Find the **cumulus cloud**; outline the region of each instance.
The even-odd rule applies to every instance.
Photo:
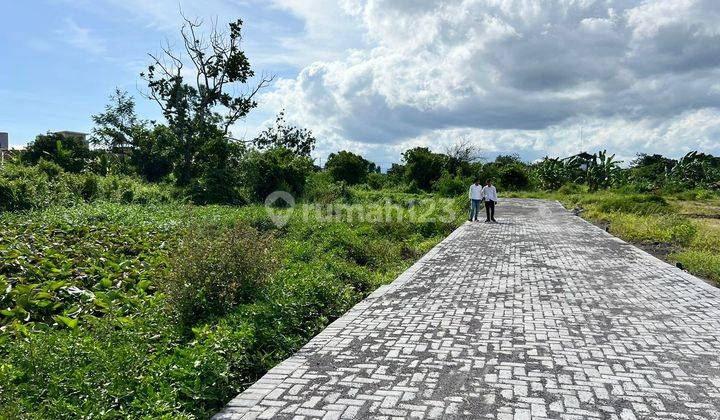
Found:
[[[385,160],[395,160],[406,145],[423,144],[438,148],[462,135],[475,139],[490,152],[516,151],[527,158],[607,147],[627,156],[643,151],[681,154],[693,147],[720,153],[720,3],[715,0],[485,0],[342,0],[329,14],[317,12],[328,7],[325,0],[299,2],[282,0],[282,6],[304,20],[309,34],[342,33],[335,22],[355,22],[363,31],[363,42],[353,41],[342,57],[310,63],[294,78],[282,80],[265,98],[265,107],[286,108],[289,115],[315,131],[322,140],[321,154],[345,146]],[[581,123],[585,133],[582,144],[578,133]]]

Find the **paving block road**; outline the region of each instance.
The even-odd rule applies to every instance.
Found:
[[[519,419],[541,418],[680,419],[720,418],[720,290],[616,238],[566,211],[558,202],[507,199],[497,205],[498,224],[465,223],[397,279],[373,293],[232,401],[215,417],[219,419],[284,418],[426,418]]]

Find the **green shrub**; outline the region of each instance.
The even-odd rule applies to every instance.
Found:
[[[233,229],[219,232],[214,229],[197,232],[189,232],[169,261],[170,269],[161,286],[167,295],[171,311],[181,324],[189,326],[203,320],[226,314],[238,305],[252,300],[273,271],[276,263],[273,253],[273,243],[272,239],[247,226],[239,225]]]
[[[668,214],[674,211],[668,204],[666,200],[660,196],[654,195],[631,195],[629,196],[613,196],[600,199],[598,203],[599,210],[607,213],[616,212],[629,213],[641,215],[660,214]]]
[[[131,189],[127,189],[122,192],[121,199],[122,202],[128,204],[133,202],[134,198],[134,191]]]
[[[0,178],[0,210],[6,211],[27,210],[37,206],[39,204],[38,201],[36,186],[30,180],[22,179],[16,179],[12,180]]]
[[[383,188],[386,184],[387,176],[377,172],[373,172],[368,175],[367,179],[367,183],[369,187],[375,190],[379,190]]]
[[[291,150],[284,148],[275,148],[263,152],[255,151],[250,152],[243,163],[244,183],[253,200],[260,202],[264,201],[268,195],[275,191],[282,190],[297,196],[302,195],[307,177],[315,171],[312,161],[308,157],[295,155]]]
[[[558,189],[558,193],[566,195],[575,194],[577,194],[583,192],[583,188],[579,185],[574,183],[567,183],[563,185]]]
[[[80,196],[87,202],[91,201],[96,198],[99,192],[99,183],[98,176],[93,174],[84,174],[82,177],[82,182],[80,190]]]
[[[311,174],[307,177],[304,189],[304,196],[308,201],[326,204],[343,200],[348,197],[348,192],[347,188],[343,182],[338,183],[334,182],[332,178],[328,172],[317,172]]]
[[[330,174],[335,181],[342,181],[350,185],[354,185],[365,181],[368,174],[376,166],[361,156],[344,150],[336,153],[331,153],[328,157],[325,167],[326,171]]]
[[[517,163],[502,167],[499,172],[499,182],[501,187],[510,190],[519,190],[527,188],[530,183],[528,168],[523,164]]]
[[[464,179],[459,176],[452,176],[449,172],[445,171],[437,182],[433,185],[433,189],[439,194],[444,197],[454,197],[460,195],[466,194],[472,181],[468,179]]]
[[[61,166],[54,162],[42,159],[41,159],[37,165],[37,169],[47,175],[49,179],[56,179],[64,172]]]

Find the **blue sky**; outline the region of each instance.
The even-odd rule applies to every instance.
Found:
[[[243,18],[246,51],[255,70],[277,75],[275,83],[260,96],[260,107],[232,131],[236,137],[252,137],[283,108],[290,120],[312,130],[319,139],[315,157],[322,160],[331,152],[343,149],[356,151],[386,167],[411,146],[427,146],[440,151],[462,138],[474,142],[488,158],[500,153],[517,153],[529,161],[547,155],[565,156],[579,151],[607,149],[627,161],[639,152],[679,156],[693,149],[720,154],[720,3],[716,0],[423,0],[198,0],[41,0],[22,2],[0,1],[0,58],[0,131],[9,131],[12,145],[20,146],[40,133],[58,130],[90,131],[92,114],[101,112],[116,86],[135,95],[142,118],[160,119],[157,107],[137,93],[144,86],[138,75],[149,63],[147,52],[156,52],[164,41],[177,42],[180,23],[179,8],[188,16],[221,22]]]
[[[93,125],[89,116],[102,110],[116,86],[136,96],[139,113],[148,118],[161,119],[157,106],[139,95],[144,86],[138,75],[149,63],[148,52],[156,52],[164,41],[177,42],[179,7],[175,3],[157,11],[168,14],[161,19],[150,13],[134,13],[109,2],[40,1],[27,2],[0,1],[0,16],[6,16],[0,30],[0,49],[4,64],[0,68],[0,130],[10,132],[11,144],[18,146],[47,131],[64,130],[89,131]],[[233,17],[247,17],[246,31],[254,34],[245,44],[249,56],[264,56],[264,61],[252,60],[257,71],[265,70],[281,77],[293,77],[299,69],[290,63],[274,59],[267,53],[269,40],[275,37],[291,36],[303,30],[303,23],[287,12],[264,6],[257,4],[242,3],[232,4]],[[254,126],[268,118],[268,112],[255,112],[247,123]],[[206,19],[223,18],[211,13]]]

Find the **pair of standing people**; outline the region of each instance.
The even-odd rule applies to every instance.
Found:
[[[470,186],[469,194],[470,202],[470,210],[469,221],[478,221],[478,215],[481,203],[484,202],[486,211],[486,222],[496,222],[494,215],[495,204],[497,201],[497,191],[491,180],[487,180],[485,186],[481,185],[479,180],[476,180],[475,183]]]

